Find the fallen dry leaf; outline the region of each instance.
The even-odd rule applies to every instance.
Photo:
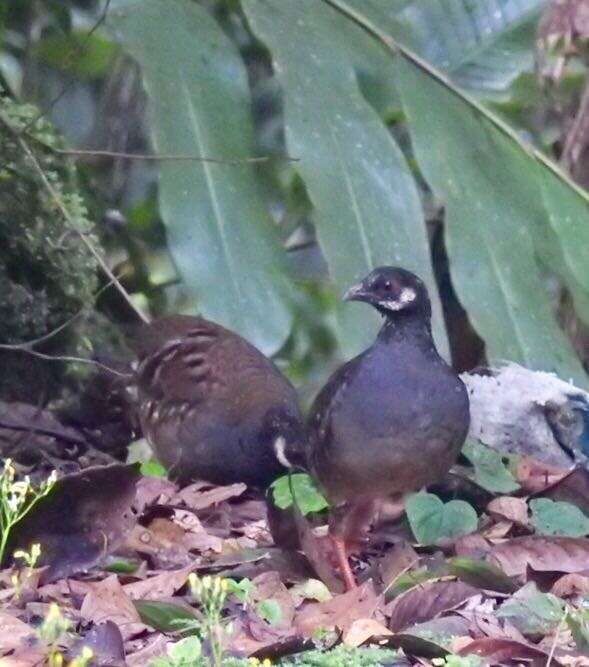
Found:
[[[213,486],[208,483],[199,481],[186,487],[176,494],[172,501],[172,505],[180,502],[184,504],[189,508],[195,511],[202,510],[230,499],[241,495],[246,491],[247,487],[244,483],[238,483],[225,486]]]
[[[394,599],[386,608],[386,614],[390,617],[389,626],[395,633],[413,625],[434,619],[443,612],[451,610],[469,598],[479,593],[478,589],[459,581],[439,581],[421,584]]]
[[[464,656],[472,654],[487,658],[491,664],[500,663],[509,660],[534,660],[540,658],[546,660],[549,654],[531,644],[515,641],[516,640],[487,637],[474,640],[462,648],[459,654]],[[557,665],[561,664],[553,657],[552,664]]]
[[[541,572],[548,571],[572,573],[585,571],[588,567],[589,561],[589,539],[582,538],[532,536],[525,536],[508,540],[494,546],[488,556],[488,560],[496,564],[509,576],[525,575],[528,567]]]
[[[82,603],[80,614],[85,620],[100,623],[110,620],[118,626],[124,639],[126,639],[144,630],[146,626],[142,624],[137,610],[119,582],[116,575],[112,575],[100,582],[86,584],[88,591]]]
[[[458,538],[455,542],[454,547],[455,551],[458,556],[463,556],[472,558],[483,559],[492,550],[492,546],[480,533],[472,533]]]
[[[273,630],[286,630],[291,631],[295,612],[295,605],[292,597],[286,587],[283,583],[278,572],[266,572],[254,578],[252,582],[254,586],[251,595],[254,605],[266,600],[274,600],[280,606],[280,617],[273,626]]]
[[[487,506],[487,511],[492,515],[515,523],[521,526],[528,526],[528,509],[525,499],[508,496],[501,496],[492,500]]]
[[[542,462],[536,459],[526,456],[522,456],[517,466],[515,476],[517,481],[521,486],[524,491],[531,493],[538,493],[558,482],[569,474],[569,470]]]
[[[408,542],[404,541],[393,546],[382,558],[378,564],[378,572],[384,589],[392,586],[397,577],[406,572],[414,565],[418,562],[419,558],[417,553]]]
[[[177,485],[173,482],[163,477],[149,476],[144,476],[137,482],[137,491],[135,500],[133,506],[138,514],[142,514],[146,508],[158,502],[160,504],[169,504],[171,499],[177,492]]]
[[[146,579],[125,585],[123,589],[126,595],[133,600],[157,600],[170,597],[185,584],[189,574],[195,569],[196,564],[193,563],[178,570],[166,571]]]
[[[355,619],[344,634],[342,640],[345,645],[353,647],[358,647],[374,637],[382,638],[393,634],[387,627],[375,619],[367,618]]]
[[[318,627],[329,629],[337,627],[345,632],[356,619],[363,618],[370,618],[379,606],[380,600],[376,595],[372,582],[368,581],[355,589],[334,597],[326,602],[309,604],[300,611],[295,618],[295,626],[299,633],[305,636],[311,636]]]
[[[36,637],[34,629],[27,624],[16,617],[4,611],[0,611],[0,655],[5,655],[10,652],[16,651],[20,648],[26,648],[30,647],[31,642]]]
[[[562,598],[580,594],[585,595],[589,595],[589,576],[574,573],[572,574],[567,574],[559,578],[552,586],[551,592],[558,597],[562,597]],[[587,570],[589,570],[589,562],[587,565]]]
[[[39,543],[41,548],[40,566],[48,566],[41,577],[44,582],[52,581],[90,567],[118,546],[137,520],[130,510],[139,476],[135,466],[117,464],[95,467],[61,478],[48,495],[41,499],[27,516],[14,527],[8,553],[18,548],[28,550],[33,543]]]
[[[507,536],[511,531],[514,525],[512,521],[498,521],[492,524],[481,531],[483,537],[491,542],[494,542]]]

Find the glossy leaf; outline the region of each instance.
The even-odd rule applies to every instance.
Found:
[[[286,475],[281,477],[273,483],[272,488],[274,503],[281,509],[285,509],[291,506],[293,502],[293,494],[294,494],[298,508],[305,515],[312,512],[318,512],[328,507],[327,501],[317,488],[313,480],[308,474],[300,473],[290,475]]]
[[[536,23],[540,10],[546,4],[545,0],[478,0],[472,3],[461,0],[408,0],[393,3],[388,0],[345,0],[346,4],[386,29],[392,37],[403,42],[432,64],[450,75],[453,81],[463,87],[479,91],[502,91],[523,71],[532,70]]]
[[[556,502],[547,498],[537,498],[530,500],[529,504],[532,515],[530,521],[538,534],[577,537],[589,535],[589,518],[576,506],[567,502]]]
[[[518,489],[519,485],[512,474],[503,462],[501,454],[477,441],[471,440],[467,440],[463,448],[462,452],[468,459],[474,467],[474,480],[483,488],[494,493],[510,493]]]
[[[457,292],[474,326],[485,340],[490,361],[511,360],[536,369],[550,370],[587,386],[587,377],[567,338],[555,321],[549,294],[542,287],[544,277],[536,258],[535,226],[547,223],[538,180],[540,165],[518,145],[447,87],[404,59],[398,59],[397,69],[415,152],[422,170],[430,185],[445,205],[446,238],[453,280]],[[576,193],[569,188],[567,197],[577,197]]]
[[[226,164],[189,160],[167,160],[160,164],[160,211],[166,226],[169,247],[194,309],[195,303],[204,315],[237,331],[267,353],[273,353],[283,344],[290,330],[291,316],[285,298],[287,291],[281,251],[256,178],[253,164]],[[123,46],[140,65],[149,100],[151,127],[156,151],[161,154],[201,156],[237,160],[254,156],[249,91],[245,67],[237,49],[209,13],[197,4],[188,1],[128,0],[110,12],[110,21]]]
[[[444,538],[452,538],[472,532],[477,528],[477,516],[475,511],[469,503],[461,500],[453,500],[445,504],[436,495],[428,493],[416,493],[407,497],[405,505],[407,515],[412,532],[420,543],[426,545],[432,545]]]
[[[398,264],[418,272],[429,286],[434,306],[434,331],[443,351],[447,350],[439,301],[433,276],[423,215],[414,178],[397,144],[375,111],[364,97],[358,84],[354,57],[348,48],[348,44],[371,40],[360,29],[324,3],[308,0],[285,2],[281,0],[244,0],[243,6],[253,31],[269,47],[284,96],[287,151],[301,160],[295,165],[303,179],[314,208],[313,214],[319,240],[335,286],[340,293],[375,267],[384,264]],[[361,304],[341,305],[338,315],[340,337],[347,355],[356,354],[372,342],[379,323],[376,315]]]

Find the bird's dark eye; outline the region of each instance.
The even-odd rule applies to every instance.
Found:
[[[385,283],[384,281],[383,289],[386,291],[391,291],[392,287],[392,283],[390,281],[386,281]]]

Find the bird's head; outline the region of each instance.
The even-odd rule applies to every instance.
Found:
[[[421,279],[410,271],[397,267],[389,267],[385,266],[374,269],[360,282],[349,288],[343,297],[345,301],[361,301],[369,303],[385,316],[391,318],[408,314],[416,314],[427,318],[431,317],[431,306],[426,286]]]

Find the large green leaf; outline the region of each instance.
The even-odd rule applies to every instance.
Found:
[[[341,291],[376,266],[383,264],[399,264],[418,272],[430,287],[434,308],[434,331],[443,350],[447,350],[439,301],[432,272],[425,226],[416,185],[401,151],[375,111],[361,94],[355,70],[356,60],[348,46],[363,40],[370,49],[368,36],[329,7],[314,0],[287,2],[280,0],[244,0],[242,4],[254,33],[269,47],[284,94],[286,135],[288,152],[301,160],[295,165],[304,180],[313,205],[319,241],[336,287]],[[339,327],[345,354],[355,354],[371,342],[379,324],[376,316],[361,305],[347,305],[338,312]]]
[[[504,91],[520,72],[533,69],[533,53],[536,19],[546,0],[478,0],[471,2],[460,0],[349,0],[348,4],[388,32],[392,37],[401,41],[425,59],[450,75],[454,82],[466,88],[478,91]]]
[[[474,325],[486,342],[490,361],[506,359],[524,364],[532,368],[556,371],[560,375],[586,384],[586,376],[569,342],[554,318],[548,292],[542,287],[543,277],[535,255],[534,227],[546,223],[538,179],[538,165],[514,142],[477,114],[452,92],[404,59],[399,59],[397,71],[416,156],[428,182],[445,205],[446,237],[452,276],[456,290]]]
[[[166,226],[169,246],[177,267],[189,293],[203,314],[241,333],[267,353],[276,352],[289,334],[291,318],[286,302],[286,288],[280,248],[257,183],[254,166],[248,163],[235,165],[197,161],[171,160],[160,163],[160,210]],[[209,14],[200,6],[187,0],[132,0],[120,4],[110,14],[110,23],[115,29],[123,46],[140,65],[149,99],[151,125],[155,147],[159,154],[193,155],[233,160],[251,157],[253,153],[252,126],[249,89],[245,68],[236,48]]]
[[[402,56],[397,61],[398,82],[408,119],[415,153],[421,168],[430,185],[446,207],[447,246],[454,285],[474,325],[485,340],[490,361],[509,359],[537,368],[552,370],[587,387],[587,377],[568,340],[557,324],[538,259],[561,277],[580,302],[587,302],[587,291],[582,289],[588,279],[589,255],[589,215],[587,195],[568,180],[551,162],[532,147],[526,145],[498,118],[455,86],[442,74],[362,13],[355,0],[323,0],[360,25],[393,52],[401,51]]]

